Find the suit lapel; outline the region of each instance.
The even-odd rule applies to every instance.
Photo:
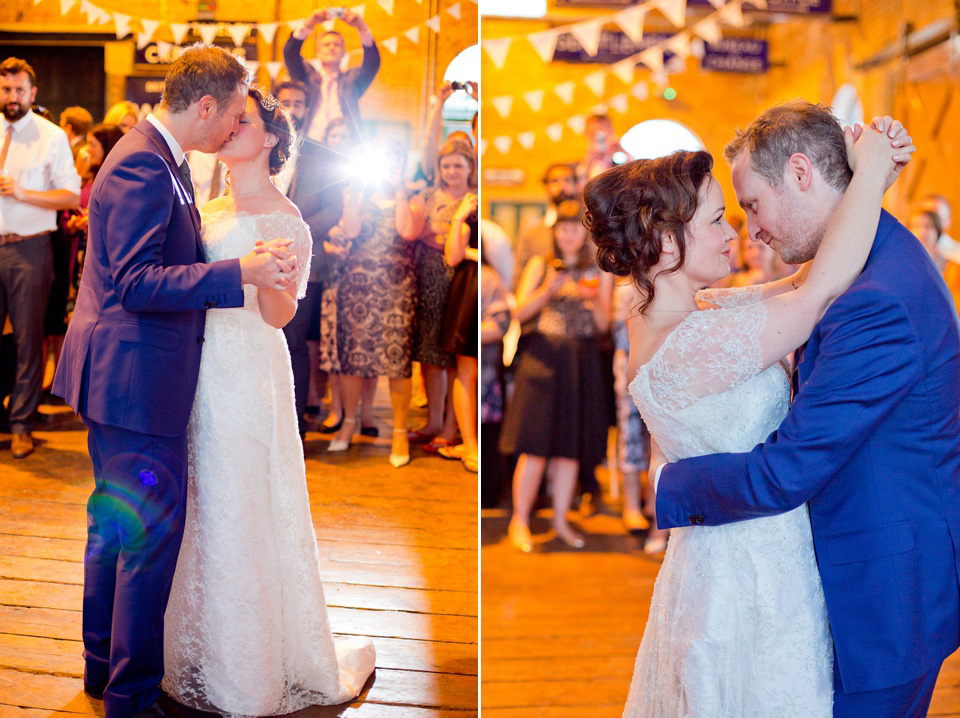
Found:
[[[135,126],[134,130],[139,131],[149,139],[157,152],[167,164],[173,180],[186,201],[179,203],[187,205],[187,209],[195,230],[195,239],[201,256],[203,256],[202,248],[201,225],[199,214],[195,202],[191,200],[192,194],[183,186],[179,168],[175,161],[169,146],[163,136],[149,120],[143,120]]]

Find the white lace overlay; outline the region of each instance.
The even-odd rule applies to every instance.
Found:
[[[808,514],[806,506],[782,515],[719,526],[674,528],[657,581],[624,716],[651,718],[829,718],[832,714],[832,647],[822,589],[816,564]],[[629,389],[650,431],[669,460],[721,452],[746,452],[762,441],[780,424],[789,406],[789,380],[779,363],[760,372],[759,336],[767,316],[758,291],[752,288],[705,292],[699,297],[721,308],[691,313],[670,335],[649,363],[641,366]]]
[[[197,393],[189,425],[189,472],[186,528],[165,620],[165,691],[180,702],[196,708],[235,716],[259,716],[292,712],[314,704],[339,704],[357,696],[374,667],[375,655],[370,639],[357,637],[334,646],[320,577],[318,548],[310,514],[303,458],[296,419],[290,361],[283,332],[264,323],[259,313],[256,288],[247,286],[243,308],[208,310]],[[203,217],[203,242],[208,261],[239,257],[249,252],[258,238],[290,237],[301,266],[300,293],[305,289],[310,253],[310,231],[300,219],[279,213],[263,215],[212,213]]]

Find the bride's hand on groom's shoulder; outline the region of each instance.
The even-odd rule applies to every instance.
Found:
[[[889,148],[895,152],[892,158],[893,166],[887,171],[884,187],[884,192],[889,189],[896,180],[903,168],[909,163],[911,156],[916,150],[912,140],[907,131],[900,121],[888,116],[876,116],[871,121],[870,128],[888,139],[890,143]],[[863,125],[855,124],[849,130],[852,140],[847,136],[849,131],[845,130],[845,138],[847,139],[848,159],[851,169],[854,169],[855,157],[850,148],[857,144],[864,131]]]

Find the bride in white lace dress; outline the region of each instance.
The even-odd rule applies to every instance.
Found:
[[[253,250],[258,240],[291,238],[290,252],[299,262],[299,281],[287,291],[246,288],[243,308],[208,310],[198,388],[189,425],[189,471],[186,528],[165,619],[163,688],[172,698],[192,707],[228,715],[258,716],[288,713],[311,705],[343,703],[357,696],[374,667],[375,653],[370,639],[355,637],[334,645],[319,572],[318,548],[310,514],[304,463],[295,410],[290,357],[280,328],[291,319],[305,288],[312,245],[309,231],[296,208],[270,182],[290,152],[290,128],[274,99],[251,88],[238,134],[221,149],[221,158],[231,170],[232,194],[209,203],[202,214],[204,251],[209,261],[241,256]]]
[[[877,227],[884,182],[897,151],[879,132],[867,129],[855,146],[848,136],[848,152],[855,175],[829,223],[817,257],[793,277],[756,288],[699,292],[729,273],[729,242],[737,236],[726,220],[722,191],[711,175],[713,160],[706,152],[679,152],[661,159],[629,163],[596,177],[585,187],[586,218],[603,269],[634,279],[644,300],[629,321],[631,392],[658,449],[667,460],[711,453],[749,451],[778,427],[789,406],[790,380],[783,358],[805,342],[830,302],[851,284],[865,263]],[[655,588],[624,717],[827,718],[832,715],[832,646],[806,506],[786,514],[720,526],[673,529]]]

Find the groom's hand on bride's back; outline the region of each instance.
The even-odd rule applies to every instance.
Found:
[[[254,249],[240,260],[242,284],[250,284],[264,288],[283,290],[296,282],[298,274],[297,258],[289,252],[289,247],[293,240],[279,238],[265,242],[258,240]]]
[[[895,120],[890,116],[877,116],[872,119],[870,126],[877,131],[884,132],[891,141],[891,147],[899,149],[894,166],[887,176],[884,187],[884,193],[893,185],[902,170],[909,162],[911,156],[916,150],[911,138],[902,124],[899,120]],[[858,141],[864,128],[858,124],[854,124],[852,128],[854,144]],[[848,152],[848,162],[851,159]]]

